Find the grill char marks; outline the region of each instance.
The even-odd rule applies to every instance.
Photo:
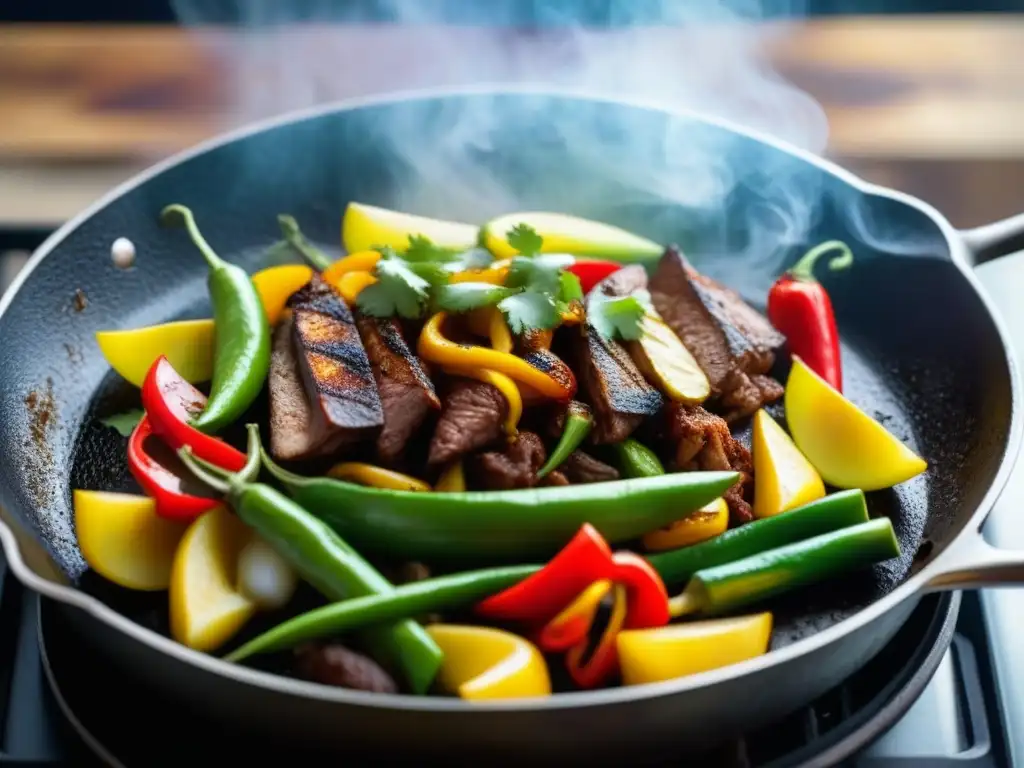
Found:
[[[338,443],[345,444],[374,437],[384,424],[383,410],[371,367],[349,308],[333,289],[315,274],[308,284],[293,295],[287,302],[293,313],[293,337],[299,371],[313,406],[313,419],[322,419],[328,429],[337,430]]]
[[[759,408],[781,396],[781,388],[761,378],[772,368],[777,351],[786,341],[760,313],[748,306],[736,292],[697,272],[677,249],[670,247],[663,256],[651,283],[652,301],[657,311],[690,351],[709,379],[713,395],[730,421],[750,415]]]
[[[421,361],[412,352],[406,342],[398,321],[394,319],[379,319],[356,313],[356,324],[370,363],[383,410],[384,424],[376,442],[378,458],[385,464],[393,464],[404,455],[406,445],[422,424],[431,409],[439,409],[441,404]]]

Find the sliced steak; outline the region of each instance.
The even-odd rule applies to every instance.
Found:
[[[293,314],[293,337],[299,371],[313,406],[314,420],[322,420],[339,444],[347,444],[376,437],[384,423],[383,411],[371,368],[350,310],[334,289],[315,274],[308,284],[291,296],[287,303]]]
[[[640,265],[631,265],[622,268],[613,273],[595,285],[593,290],[599,290],[609,296],[621,297],[630,295],[636,291],[648,288],[648,278],[645,268]]]
[[[773,364],[776,352],[786,341],[761,314],[747,305],[738,294],[708,277],[698,274],[677,249],[669,248],[665,252],[651,281],[652,303],[662,318],[679,337],[707,375],[714,394],[729,421],[749,415],[769,401],[776,390],[759,386],[751,378],[768,373]]]
[[[442,411],[429,446],[428,463],[433,466],[444,464],[462,456],[467,453],[487,447],[501,436],[503,431],[503,422],[507,415],[508,405],[507,401],[497,388],[483,382],[459,377],[452,377],[447,391],[442,400]]]
[[[383,464],[391,464],[402,457],[407,443],[421,425],[431,409],[440,409],[440,400],[420,360],[408,347],[398,321],[394,319],[380,319],[356,313],[356,324],[370,363],[381,401],[384,417],[384,424],[376,443],[378,457]]]
[[[619,479],[620,475],[617,469],[597,459],[582,451],[578,450],[573,452],[559,468],[571,484],[582,484],[611,481]]]
[[[372,659],[336,643],[332,644],[307,643],[294,650],[296,672],[303,678],[326,685],[383,693],[399,693],[399,688],[394,679]]]
[[[502,451],[487,452],[473,458],[473,470],[469,475],[477,487],[486,490],[510,490],[534,487],[537,483],[536,474],[545,461],[546,454],[542,441],[535,433],[523,431],[519,433],[515,440]]]
[[[753,489],[753,464],[749,451],[731,435],[728,425],[722,418],[709,412],[702,407],[673,402],[666,407],[665,424],[669,435],[676,444],[675,466],[677,470],[733,471],[741,473],[741,480],[723,495],[729,507],[731,523],[735,526],[753,519],[750,501]]]

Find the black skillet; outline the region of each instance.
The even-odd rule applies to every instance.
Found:
[[[538,760],[626,755],[633,761],[664,748],[713,744],[806,703],[863,665],[898,629],[923,591],[1024,581],[1024,555],[996,552],[982,542],[977,530],[1003,486],[1020,441],[1019,380],[1003,329],[971,271],[971,265],[1024,246],[1022,217],[962,234],[921,200],[867,184],[828,162],[717,121],[599,98],[503,89],[451,91],[354,102],[279,119],[230,135],[173,158],[113,192],[47,240],[0,305],[0,498],[7,512],[0,537],[14,572],[24,583],[60,603],[81,634],[137,677],[209,715],[343,750],[368,747],[383,754],[472,760],[483,756]],[[870,494],[871,513],[892,518],[905,556],[859,575],[799,592],[768,606],[777,617],[771,654],[706,674],[650,686],[558,695],[545,700],[473,705],[452,699],[373,695],[323,687],[221,662],[178,645],[162,634],[164,603],[116,599],[87,575],[74,539],[70,488],[124,488],[123,439],[96,419],[137,402],[137,395],[111,372],[93,341],[96,330],[132,327],[209,314],[204,264],[190,247],[158,226],[157,213],[168,202],[190,205],[215,249],[253,271],[267,265],[266,247],[278,238],[276,214],[291,212],[320,243],[337,243],[340,213],[350,199],[446,218],[477,221],[508,210],[560,210],[614,223],[662,242],[679,241],[699,269],[740,290],[759,305],[772,280],[809,245],[824,239],[844,239],[857,253],[852,269],[826,277],[842,332],[846,392],[929,461],[929,472],[893,490]],[[124,235],[138,248],[137,266],[125,272],[110,262],[111,242]],[[675,185],[652,188],[653,170],[669,164]],[[728,190],[708,205],[712,190]]]

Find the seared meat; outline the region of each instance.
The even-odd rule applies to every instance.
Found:
[[[295,649],[295,662],[296,670],[301,677],[321,684],[381,693],[396,693],[400,690],[394,679],[375,662],[371,659],[339,644],[328,644],[324,645],[308,643]]]
[[[647,288],[648,280],[645,268],[640,265],[631,265],[619,269],[597,284],[594,289],[599,290],[608,295],[616,297],[621,297],[630,295],[636,291]]]
[[[575,339],[577,368],[580,374],[582,390],[595,412],[595,427],[591,434],[592,440],[598,444],[619,442],[627,438],[646,417],[657,413],[663,401],[659,392],[648,384],[623,347],[614,340],[605,340],[593,327],[587,327],[584,335]]]
[[[428,464],[435,466],[444,464],[469,452],[487,447],[501,436],[508,408],[507,401],[498,389],[489,384],[470,379],[453,377],[448,391],[442,401],[442,412],[435,429],[429,449]]]
[[[651,282],[651,294],[654,307],[669,326],[680,338],[704,371],[729,421],[749,415],[774,398],[777,389],[758,385],[752,378],[767,373],[773,364],[776,352],[786,341],[764,317],[743,302],[739,295],[709,278],[698,274],[676,248],[668,248],[665,253]]]
[[[675,464],[676,470],[736,471],[741,473],[741,480],[723,495],[729,506],[731,523],[735,525],[751,520],[753,516],[750,501],[753,488],[753,466],[750,452],[731,435],[727,424],[722,418],[706,411],[703,407],[672,402],[666,407],[665,422],[669,435],[677,445]]]
[[[478,488],[489,490],[509,490],[533,487],[537,482],[536,474],[545,461],[546,454],[542,441],[535,433],[523,431],[517,437],[504,451],[483,453],[473,459],[472,469],[467,475]]]
[[[542,486],[566,486],[571,484],[563,473],[555,469],[545,476],[539,485]]]
[[[298,367],[293,340],[293,320],[287,319],[278,326],[274,333],[272,357],[268,380],[269,396],[270,448],[272,455],[278,460],[289,461],[328,455],[337,450],[340,445],[338,430],[321,418],[315,420],[309,397],[304,388]]]
[[[617,469],[596,459],[582,451],[576,449],[559,468],[571,484],[582,484],[618,480],[620,475]]]
[[[408,441],[423,422],[431,408],[440,409],[440,403],[433,386],[420,361],[409,349],[398,321],[394,319],[380,319],[356,313],[356,324],[370,363],[381,401],[384,417],[384,425],[377,439],[376,447],[379,460],[385,464],[392,464],[401,457]]]
[[[291,296],[287,303],[294,313],[293,336],[298,367],[313,406],[313,419],[323,421],[333,440],[345,444],[375,437],[384,423],[383,411],[371,368],[349,309],[338,293],[315,274],[308,284]]]

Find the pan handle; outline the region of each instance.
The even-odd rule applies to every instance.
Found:
[[[979,529],[961,534],[945,551],[940,553],[931,567],[934,571],[926,586],[926,591],[940,591],[989,587],[999,587],[1024,586],[1024,550],[999,549],[985,541]]]
[[[1013,252],[1024,250],[1024,213],[1006,219],[960,232],[961,237],[970,254],[972,263],[976,266]]]

